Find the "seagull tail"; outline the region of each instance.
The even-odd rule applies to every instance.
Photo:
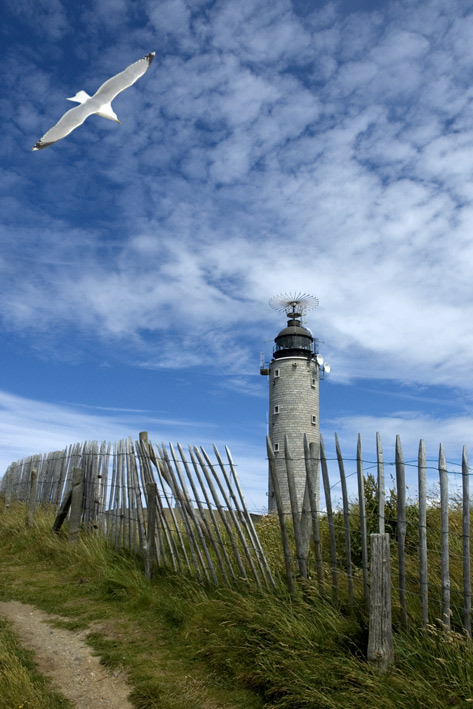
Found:
[[[91,98],[85,91],[81,90],[74,97],[68,98],[67,99],[67,100],[75,102],[82,104],[90,98]]]

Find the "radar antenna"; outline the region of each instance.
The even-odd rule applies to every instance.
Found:
[[[269,305],[274,309],[280,311],[284,311],[288,317],[301,317],[309,310],[316,308],[319,303],[318,299],[313,295],[302,293],[284,293],[272,297],[269,301]]]

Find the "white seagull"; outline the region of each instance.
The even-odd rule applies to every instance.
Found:
[[[104,82],[92,97],[85,92],[81,90],[74,97],[66,99],[81,104],[65,113],[55,126],[45,133],[41,139],[33,146],[32,151],[40,150],[49,146],[65,137],[84,122],[90,115],[95,114],[120,123],[110,104],[117,95],[132,85],[146,72],[154,58],[156,52],[151,52],[141,59],[128,66],[125,70]]]

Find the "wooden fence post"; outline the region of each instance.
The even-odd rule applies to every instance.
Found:
[[[5,504],[5,509],[9,508],[11,504],[12,493],[13,479],[13,470],[10,468],[6,475],[6,481]]]
[[[367,657],[369,662],[381,672],[386,672],[394,660],[394,654],[392,630],[391,592],[389,534],[370,534],[371,546],[371,574],[369,624],[369,635]]]
[[[153,578],[156,562],[156,507],[157,487],[156,483],[147,482],[146,486],[147,496],[147,544],[145,548],[145,574],[148,579]]]
[[[469,486],[469,474],[468,459],[466,447],[463,447],[462,462],[463,498],[463,574],[464,596],[464,629],[471,637],[471,587],[470,564],[470,509]]]
[[[289,449],[288,436],[285,434],[284,441],[285,461],[291,509],[293,523],[294,537],[296,548],[297,561],[299,572],[302,578],[307,578],[307,554],[308,548],[303,543],[301,523],[295,481],[294,469],[292,456]]]
[[[342,454],[337,434],[335,432],[336,455],[337,455],[339,470],[343,504],[344,527],[345,541],[345,547],[346,565],[349,599],[350,608],[353,608],[354,604],[353,577],[352,569],[351,552],[350,523],[349,505],[346,478]]]
[[[446,630],[450,630],[450,586],[449,563],[449,521],[448,498],[448,474],[443,446],[440,443],[439,456],[440,502],[441,506],[441,575],[442,597],[442,621]]]
[[[37,487],[37,470],[32,468],[30,478],[30,485],[28,505],[27,518],[26,523],[28,527],[34,527],[34,516],[36,503]]]
[[[294,586],[292,569],[290,548],[285,515],[276,467],[275,457],[270,437],[266,437],[269,466],[269,471],[273,487],[278,514],[285,566],[287,583],[290,594],[294,592]]]
[[[312,533],[315,555],[317,578],[320,591],[324,592],[324,576],[318,512],[319,499],[318,499],[316,482],[318,473],[319,443],[313,442],[309,443],[306,433],[304,435],[304,450],[308,493],[310,505],[312,526]]]
[[[398,546],[399,574],[399,590],[401,613],[401,625],[406,631],[408,627],[406,595],[405,545],[406,533],[406,498],[405,475],[405,469],[400,437],[398,434],[396,437],[396,450],[395,454],[396,474],[397,500],[397,524]]]
[[[81,468],[74,468],[72,482],[72,488],[71,507],[69,525],[69,533],[68,537],[70,542],[76,542],[81,522],[83,505],[84,485],[84,470]]]
[[[420,440],[419,444],[418,461],[418,498],[419,508],[419,555],[420,577],[420,595],[422,623],[425,628],[428,623],[428,568],[427,545],[427,515],[426,492],[426,454],[424,441]]]
[[[381,535],[385,533],[385,483],[384,464],[382,442],[379,432],[376,433],[377,457],[377,476],[378,498],[378,531]]]
[[[331,497],[330,483],[326,456],[323,437],[320,433],[320,455],[322,475],[325,497],[330,544],[331,567],[332,585],[332,594],[334,602],[338,605],[338,578],[337,561],[336,540],[333,511]]]
[[[361,436],[359,433],[357,445],[357,476],[358,482],[359,504],[360,524],[361,546],[363,583],[365,610],[369,611],[369,590],[368,567],[368,548],[366,510],[364,490],[363,464],[362,457],[362,451]]]

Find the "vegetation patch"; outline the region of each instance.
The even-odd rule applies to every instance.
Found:
[[[0,598],[20,600],[64,616],[63,626],[70,629],[89,628],[88,641],[106,665],[118,672],[125,672],[133,688],[131,700],[139,709],[180,709],[188,704],[198,708],[285,709],[320,709],[369,707],[435,709],[473,705],[473,654],[471,641],[460,632],[447,633],[434,625],[423,631],[395,632],[395,666],[387,675],[379,675],[366,663],[367,629],[362,607],[362,582],[355,583],[356,608],[350,614],[342,592],[341,606],[335,608],[329,596],[320,595],[313,580],[298,582],[296,594],[290,595],[284,587],[276,519],[262,519],[258,532],[280,582],[274,593],[206,587],[189,578],[160,570],[152,581],[145,579],[142,560],[127,552],[119,552],[97,536],[83,534],[76,544],[70,545],[65,536],[51,534],[53,510],[38,509],[34,529],[24,526],[25,509],[19,504],[0,512]],[[461,583],[461,568],[451,561],[452,585]],[[22,650],[9,643],[4,661],[13,661]],[[58,700],[44,702],[43,707],[68,706]],[[451,516],[453,526],[462,512],[452,509]],[[432,509],[432,535],[438,510]],[[43,681],[33,676],[34,689]],[[325,569],[329,589],[330,568]],[[415,564],[415,548],[409,562]],[[27,653],[22,665],[29,667]],[[341,590],[345,579],[340,575]]]

